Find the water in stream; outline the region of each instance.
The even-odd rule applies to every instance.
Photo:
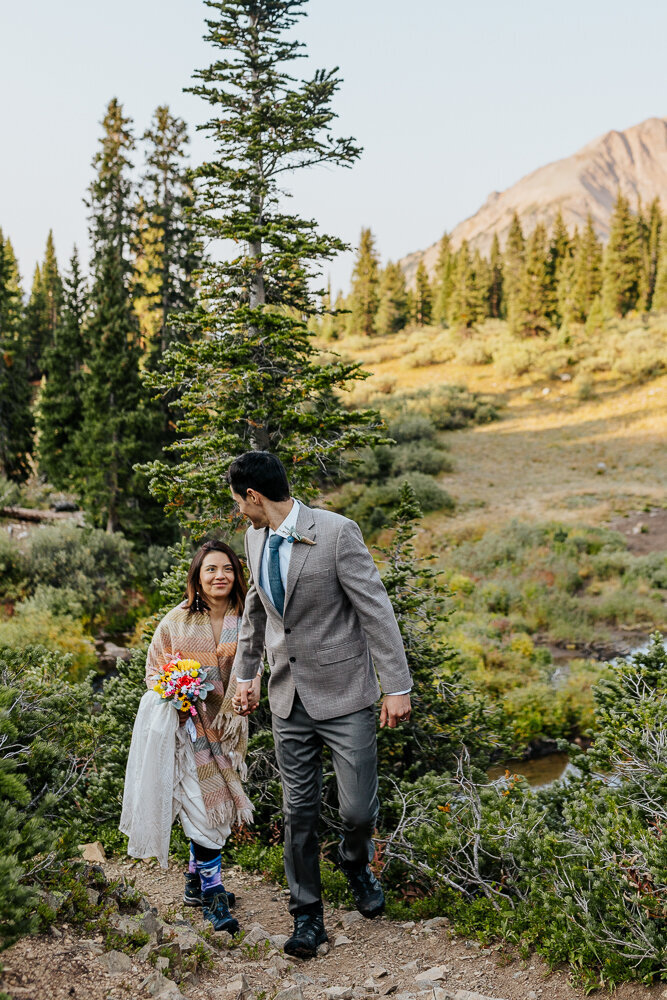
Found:
[[[568,775],[578,773],[576,768],[569,762],[567,752],[554,752],[538,758],[530,759],[515,759],[496,765],[489,769],[488,775],[491,780],[495,781],[504,776],[507,770],[511,774],[517,774],[525,776],[530,786],[534,788],[544,787],[559,779],[567,779]]]

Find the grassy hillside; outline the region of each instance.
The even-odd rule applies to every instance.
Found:
[[[328,346],[363,362],[372,375],[356,392],[355,403],[376,405],[393,419],[397,412],[431,412],[446,385],[462,385],[496,409],[501,419],[438,432],[438,443],[447,452],[447,469],[435,477],[456,505],[426,514],[418,541],[423,554],[433,554],[449,586],[451,613],[447,634],[478,683],[504,700],[520,748],[548,737],[571,736],[585,730],[592,717],[590,687],[600,674],[603,657],[638,646],[654,628],[667,629],[667,317],[633,318],[592,330],[579,329],[526,340],[512,337],[504,323],[490,320],[477,331],[456,332],[429,327],[383,338],[349,338]]]

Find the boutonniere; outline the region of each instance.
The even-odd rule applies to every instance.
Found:
[[[311,546],[317,543],[313,540],[301,535],[295,531],[291,531],[287,538],[290,543],[297,542],[301,542]]]

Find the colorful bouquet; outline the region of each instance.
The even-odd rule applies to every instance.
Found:
[[[164,699],[169,701],[178,710],[189,711],[191,715],[198,715],[193,703],[197,698],[204,700],[208,692],[213,689],[214,685],[206,680],[208,670],[195,660],[181,659],[176,659],[163,666],[152,689]]]

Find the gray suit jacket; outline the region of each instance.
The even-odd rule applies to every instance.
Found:
[[[239,679],[250,680],[257,674],[265,647],[270,668],[269,699],[272,712],[281,718],[290,716],[296,687],[307,713],[318,721],[358,711],[376,701],[380,693],[374,663],[385,693],[410,689],[411,680],[401,636],[389,598],[357,523],[333,512],[301,506],[296,532],[317,542],[313,545],[295,541],[292,548],[285,591],[284,617],[280,615],[259,583],[261,560],[269,529],[247,529],[245,545],[250,581],[233,670]]]

